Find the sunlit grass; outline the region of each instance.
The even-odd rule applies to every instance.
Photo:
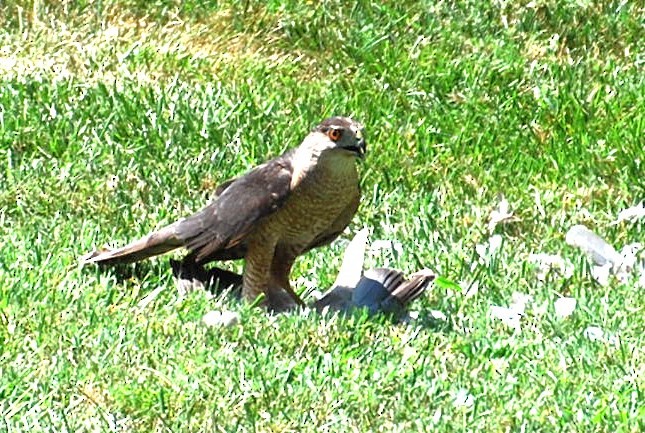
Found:
[[[640,432],[645,428],[643,380],[645,374],[643,296],[636,273],[626,283],[595,284],[585,258],[564,241],[566,230],[583,223],[617,247],[643,240],[643,221],[611,224],[618,212],[645,199],[642,150],[645,127],[645,39],[641,37],[643,9],[637,2],[391,2],[382,3],[326,1],[316,6],[298,2],[198,2],[152,1],[57,2],[9,0],[0,5],[0,392],[0,431],[569,431]],[[368,157],[361,164],[363,202],[348,232],[330,247],[311,252],[297,262],[292,279],[329,287],[335,277],[344,247],[357,228],[370,227],[372,240],[392,240],[400,249],[370,252],[368,266],[392,265],[409,273],[428,266],[454,284],[439,285],[414,306],[419,318],[408,325],[395,325],[383,318],[321,316],[308,313],[272,317],[227,298],[212,298],[201,292],[182,298],[175,291],[166,257],[138,264],[130,277],[76,266],[78,256],[109,241],[122,243],[202,207],[217,184],[299,143],[306,131],[324,117],[336,114],[351,115],[367,125]],[[492,306],[510,306],[519,293],[531,297],[517,332],[490,316]],[[540,280],[531,253],[559,254],[574,267],[571,276],[553,271]],[[240,325],[217,329],[203,327],[201,316],[214,309],[240,312]],[[491,230],[488,218],[504,196],[514,217]],[[554,302],[563,295],[577,299],[576,309],[568,318],[557,318]],[[480,257],[492,234],[502,235],[502,246],[491,256]],[[138,302],[159,287],[165,289],[143,309]],[[589,327],[603,329],[604,339],[589,339]]]

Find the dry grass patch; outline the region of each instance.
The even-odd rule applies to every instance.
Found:
[[[0,18],[0,25],[7,27],[10,22],[16,23],[18,31],[0,33],[0,73],[6,79],[37,79],[57,82],[73,79],[92,84],[98,82],[119,84],[124,82],[146,84],[171,81],[177,77],[190,81],[206,76],[216,76],[244,69],[245,65],[260,65],[268,69],[296,75],[301,78],[321,75],[314,57],[295,49],[284,50],[279,42],[280,34],[270,29],[264,32],[242,33],[233,30],[234,11],[230,9],[218,10],[198,20],[184,20],[175,12],[166,12],[164,21],[146,16],[136,16],[129,10],[118,5],[111,5],[101,13],[87,9],[81,12],[57,11],[44,6],[36,6],[29,10],[16,6],[7,6]]]

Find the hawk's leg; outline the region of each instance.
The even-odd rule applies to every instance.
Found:
[[[258,236],[258,238],[249,241],[245,259],[245,263],[243,277],[242,298],[248,302],[254,302],[260,295],[265,294],[264,306],[268,304],[268,287],[270,276],[271,264],[275,247],[275,243],[263,236]]]
[[[203,266],[197,264],[189,258],[180,261],[172,259],[170,259],[170,263],[172,270],[173,276],[175,280],[175,284],[180,294],[185,295],[186,293],[198,290],[202,290],[208,287],[210,283],[207,272]]]
[[[221,292],[227,289],[231,289],[238,297],[242,284],[242,276],[230,271],[215,267],[207,269],[202,265],[196,263],[190,254],[181,261],[170,259],[170,263],[177,288],[182,293],[190,292],[196,290],[207,289],[215,293]]]
[[[290,284],[289,276],[290,278],[291,269],[298,254],[287,247],[281,245],[277,245],[275,251],[274,256],[272,261],[271,268],[269,287],[270,290],[282,290],[286,291],[297,305],[303,307],[306,305],[299,296],[295,293]]]

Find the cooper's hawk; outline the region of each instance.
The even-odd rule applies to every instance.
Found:
[[[311,131],[299,146],[259,166],[242,176],[225,182],[217,188],[214,200],[200,211],[154,232],[121,248],[93,252],[82,258],[83,263],[130,263],[183,247],[190,252],[181,262],[184,267],[200,267],[211,261],[245,259],[242,296],[251,302],[262,293],[269,299],[272,291],[286,290],[298,304],[304,304],[290,287],[289,278],[292,266],[296,257],[313,248],[327,244],[336,238],[348,224],[358,208],[360,196],[355,158],[364,157],[366,145],[363,135],[363,125],[349,118],[333,117],[325,120]]]

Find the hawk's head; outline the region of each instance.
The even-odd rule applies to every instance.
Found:
[[[322,151],[341,151],[349,156],[364,157],[366,150],[366,143],[363,134],[363,125],[347,117],[332,117],[326,119],[317,126],[314,129],[308,138],[313,138],[316,150]]]

